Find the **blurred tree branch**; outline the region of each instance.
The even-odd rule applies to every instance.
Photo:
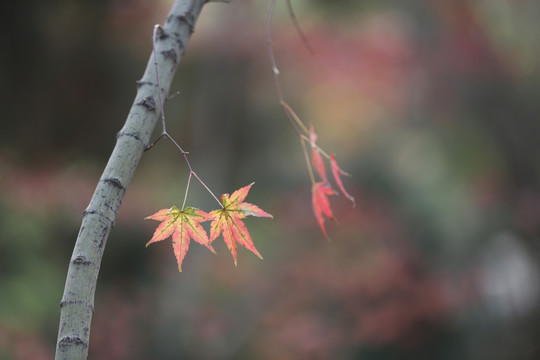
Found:
[[[63,297],[60,304],[61,312],[56,352],[56,359],[87,359],[92,315],[94,311],[94,298],[97,279],[106,242],[127,188],[158,120],[161,107],[158,100],[166,98],[177,67],[192,33],[196,21],[203,6],[209,0],[176,0],[173,5],[163,26],[156,45],[157,65],[162,96],[158,93],[153,53],[150,57],[142,79],[137,82],[137,93],[123,128],[118,132],[116,144],[88,206],[84,212],[81,225],[69,266]]]

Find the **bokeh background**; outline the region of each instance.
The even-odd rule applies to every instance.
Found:
[[[353,176],[343,181],[358,202],[355,208],[341,195],[330,200],[339,224],[326,222],[332,241],[325,240],[312,215],[309,180],[301,148],[278,103],[265,46],[265,19],[268,1],[234,0],[230,5],[211,3],[204,8],[172,88],[181,94],[165,104],[169,131],[189,152],[195,170],[218,195],[256,181],[248,199],[274,215],[274,220],[249,218],[246,222],[264,262],[242,248],[237,269],[221,238],[216,245],[217,257],[194,243],[179,274],[169,241],[144,248],[157,223],[142,219],[160,209],[181,204],[188,174],[182,158],[170,143],[163,142],[144,155],[126,195],[106,249],[98,282],[89,358],[93,359],[540,359],[539,327],[540,263],[539,239],[540,221],[540,2],[523,0],[292,1],[315,55],[307,52],[287,15],[285,1],[279,1],[272,27],[275,51],[286,99],[307,124],[313,124],[325,151],[336,153],[341,166]],[[91,1],[6,1],[0,12],[0,101],[2,113],[0,137],[0,359],[52,359],[54,351],[62,292],[69,260],[82,216],[134,98],[136,85],[150,53],[152,25],[164,20],[171,1],[129,0]],[[188,204],[211,211],[215,201],[194,182]]]

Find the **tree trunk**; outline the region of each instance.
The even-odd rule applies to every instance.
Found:
[[[151,54],[142,79],[137,82],[138,91],[124,126],[117,135],[117,141],[92,198],[82,217],[82,222],[70,262],[63,297],[60,304],[61,312],[56,352],[56,359],[87,359],[92,315],[94,311],[94,297],[97,279],[103,254],[109,233],[114,224],[117,213],[127,188],[157,122],[161,107],[159,100],[153,54]],[[177,67],[192,33],[195,23],[206,0],[175,0],[156,45],[157,65],[160,77],[159,81],[164,99],[167,95]]]

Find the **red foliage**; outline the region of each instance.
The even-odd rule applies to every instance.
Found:
[[[332,188],[325,182],[320,181],[312,185],[312,203],[315,216],[320,227],[325,237],[329,237],[328,236],[324,223],[324,216],[325,216],[332,220],[335,220],[330,205],[328,198],[328,195],[333,195],[335,194]]]

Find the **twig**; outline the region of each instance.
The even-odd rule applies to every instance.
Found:
[[[297,32],[299,35],[303,43],[306,47],[312,56],[313,55],[315,54],[309,42],[307,37],[305,35],[300,26],[296,16],[293,10],[291,0],[287,0],[287,3],[290,17],[292,20]]]

